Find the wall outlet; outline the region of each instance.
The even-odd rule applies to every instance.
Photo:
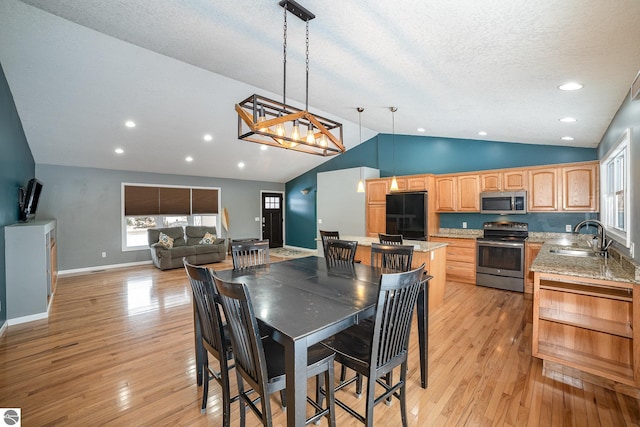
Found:
[[[568,223],[565,227],[565,231],[567,232],[571,232],[572,230],[572,226],[569,224]]]
[[[318,224],[322,224],[322,219],[318,219]]]
[[[260,218],[259,217],[255,217],[254,220],[256,222],[260,222]]]
[[[465,229],[467,228],[467,222],[463,222],[462,224],[462,228]]]
[[[106,258],[107,255],[106,252],[102,252],[102,258]]]

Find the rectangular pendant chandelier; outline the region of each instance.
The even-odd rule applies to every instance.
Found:
[[[238,116],[238,139],[275,147],[323,156],[330,156],[346,152],[343,142],[342,124],[326,118],[312,114],[308,110],[309,76],[309,22],[316,16],[293,0],[282,0],[278,3],[284,10],[284,35],[283,52],[284,60],[283,101],[280,102],[255,94],[234,106]],[[296,108],[286,103],[287,12],[306,22],[306,95],[305,109]]]
[[[336,155],[346,151],[343,143],[342,124],[295,107],[254,94],[235,106],[238,117],[238,138],[244,140],[271,146],[324,156]]]

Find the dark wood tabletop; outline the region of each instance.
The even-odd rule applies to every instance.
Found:
[[[366,265],[356,264],[346,267],[328,267],[324,258],[311,256],[240,270],[215,271],[222,280],[245,283],[249,290],[256,317],[273,331],[272,336],[285,347],[287,386],[287,422],[289,426],[303,426],[305,420],[307,348],[355,324],[374,313],[378,292],[381,270]],[[421,356],[424,348],[425,357],[421,367],[423,372],[423,387],[426,387],[426,349],[421,336]],[[428,317],[419,311],[419,320],[425,323]],[[423,323],[420,334],[426,335]],[[424,313],[424,300],[420,302]]]

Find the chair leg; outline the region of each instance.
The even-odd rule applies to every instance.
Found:
[[[230,427],[231,398],[230,393],[230,386],[228,365],[228,361],[224,360],[226,361],[220,363],[221,371],[221,376],[223,392],[223,427]],[[226,357],[223,353],[221,357]]]
[[[203,393],[201,409],[202,414],[206,413],[206,407],[208,398],[209,380],[208,356],[206,353],[203,357],[202,375],[203,387]]]
[[[341,365],[340,380],[340,382],[344,382],[346,378],[346,370],[347,368],[343,365]]]
[[[282,390],[280,391],[281,405],[283,409],[286,408],[286,391],[284,390]]]
[[[392,386],[393,382],[393,373],[391,370],[386,376],[386,384],[390,387]],[[392,395],[389,395],[387,399],[385,400],[385,404],[388,406],[390,406],[392,402]]]
[[[407,422],[406,399],[406,385],[407,363],[405,359],[405,362],[401,365],[400,380],[402,382],[402,386],[400,387],[399,394],[400,405],[402,424],[403,427],[407,427]]]
[[[362,389],[363,377],[360,373],[356,374],[356,397],[359,398],[361,397],[362,393]]]
[[[329,410],[328,419],[329,427],[336,427],[335,410],[334,383],[334,373],[333,366],[330,366],[325,374],[326,378],[326,384],[325,388],[326,390],[327,406]]]
[[[374,423],[373,412],[374,408],[375,394],[375,390],[376,380],[369,377],[367,381],[366,407],[365,420],[365,426],[369,427],[373,427]],[[362,381],[362,376],[360,376],[360,380]]]
[[[237,384],[239,397],[239,401],[240,423],[240,427],[245,427],[246,421],[246,406],[244,392],[244,386],[242,378],[240,374],[236,372],[237,380]]]

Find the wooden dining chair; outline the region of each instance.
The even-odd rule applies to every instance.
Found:
[[[354,264],[357,247],[357,241],[350,241],[334,239],[329,239],[326,243],[325,258],[329,266]]]
[[[323,249],[326,253],[326,244],[327,240],[340,239],[339,231],[328,231],[320,230],[319,232],[320,234],[323,247]]]
[[[390,245],[402,245],[403,243],[403,236],[401,235],[390,234],[378,233],[380,245],[381,244]]]
[[[248,406],[262,422],[265,427],[272,425],[270,399],[271,394],[285,389],[286,384],[284,347],[268,336],[261,337],[248,289],[244,283],[235,283],[222,280],[213,275],[228,326],[235,357],[237,381],[240,401],[240,426],[245,427],[246,406]],[[330,426],[335,426],[335,406],[333,388],[334,380],[333,367],[335,354],[320,343],[308,348],[307,378],[317,377],[316,396],[315,400],[306,398],[314,409],[314,413],[305,424],[318,421],[323,417],[327,417]],[[322,407],[325,395],[327,399],[327,407]],[[252,399],[252,392],[258,393],[258,398]],[[326,390],[321,388],[323,383],[327,386]]]
[[[232,242],[232,257],[234,270],[237,270],[249,267],[263,265],[267,265],[270,263],[269,250],[269,240],[262,240],[260,241]]]
[[[203,392],[201,412],[205,414],[207,405],[209,381],[213,378],[219,383],[222,389],[223,403],[223,427],[230,427],[230,421],[231,403],[239,398],[230,396],[229,372],[234,366],[229,363],[233,357],[231,343],[226,326],[222,321],[218,297],[211,272],[208,268],[190,265],[184,257],[183,262],[192,289],[195,313],[194,319],[197,323],[196,328],[199,328],[201,340],[196,342],[196,352],[200,352],[200,346],[207,351],[202,353],[202,364]],[[208,356],[209,354],[219,361],[220,371],[215,371],[209,364]]]
[[[324,341],[323,345],[336,352],[336,360],[361,375],[367,378],[366,411],[364,416],[360,414],[336,397],[334,402],[368,427],[373,426],[373,411],[375,405],[392,397],[399,399],[402,425],[407,427],[406,406],[406,393],[407,359],[412,314],[420,291],[424,264],[418,268],[407,272],[383,274],[380,279],[379,293],[373,322],[362,322],[343,331]],[[399,366],[401,371],[397,383],[389,384],[380,378],[388,378],[387,374]],[[359,378],[355,376],[345,381],[341,381],[335,390],[339,391]],[[384,392],[378,396],[375,396],[376,385],[382,386]]]
[[[390,245],[371,243],[371,250],[370,265],[382,269],[386,272],[405,272],[411,269],[414,246],[394,244]]]

